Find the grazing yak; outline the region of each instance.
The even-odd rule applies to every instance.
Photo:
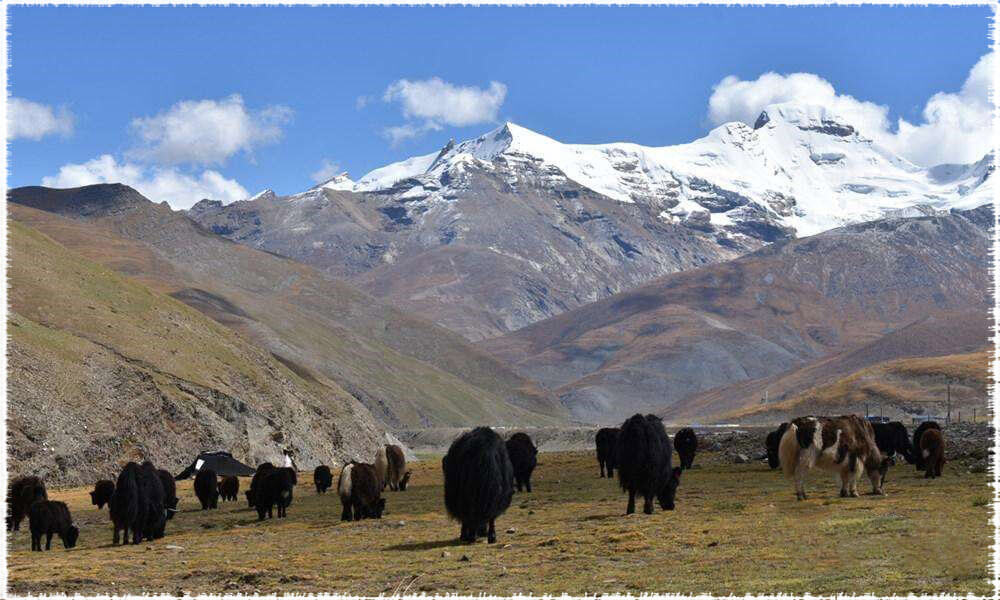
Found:
[[[768,464],[771,469],[775,469],[780,466],[779,447],[781,439],[789,425],[789,422],[782,422],[778,428],[767,435],[765,442]]]
[[[476,537],[486,535],[489,544],[496,543],[495,519],[509,507],[514,492],[513,469],[504,440],[489,427],[477,427],[454,440],[442,461],[444,480],[445,506],[451,516],[462,523],[460,539],[474,544]]]
[[[213,469],[207,468],[203,468],[197,471],[194,482],[194,491],[200,502],[203,510],[218,508],[218,500],[220,495],[218,478],[216,473]]]
[[[115,487],[113,482],[109,480],[100,480],[95,483],[95,489],[89,493],[92,501],[92,505],[96,505],[100,511],[105,504],[109,504],[114,492]]]
[[[293,468],[289,467],[270,469],[263,477],[255,496],[255,503],[258,515],[258,520],[264,520],[265,515],[269,518],[273,518],[273,508],[277,507],[278,518],[283,518],[287,516],[287,509],[293,498],[293,490],[297,482],[297,477]]]
[[[527,492],[531,493],[531,475],[537,464],[537,449],[528,435],[521,431],[512,435],[506,442],[507,452],[513,467],[514,479],[517,491],[522,491],[523,486]]]
[[[921,451],[920,439],[926,431],[932,429],[940,431],[941,429],[940,425],[934,421],[923,421],[914,432],[912,445],[914,462],[915,466],[918,471],[923,471],[927,467]]]
[[[258,466],[251,480],[250,487],[245,493],[249,507],[253,508],[256,504],[255,500],[257,492],[260,488],[261,483],[265,475],[276,467],[270,462],[264,462]]]
[[[868,421],[854,414],[838,417],[800,417],[791,421],[780,442],[779,451],[782,469],[786,476],[794,479],[797,500],[806,500],[805,483],[806,473],[815,466],[839,474],[841,483],[840,497],[858,497],[857,482],[863,472],[867,474],[872,485],[873,494],[883,495],[882,484],[886,473],[892,462],[891,458],[882,456],[875,441],[873,428]]]
[[[904,425],[898,421],[886,423],[872,423],[876,444],[883,456],[889,457],[894,459],[897,454],[901,455],[906,462],[912,465],[915,461],[909,435]],[[886,480],[883,476],[883,485]]]
[[[6,522],[8,531],[18,531],[21,522],[28,513],[29,508],[34,502],[47,499],[47,493],[44,483],[38,476],[25,476],[13,480],[9,485],[7,499],[8,516]]]
[[[623,491],[628,492],[629,497],[626,514],[635,513],[635,496],[640,493],[644,498],[644,513],[653,514],[653,498],[657,499],[662,509],[673,510],[675,506],[675,497],[682,471],[680,467],[672,467],[672,445],[661,420],[654,415],[646,415],[636,414],[625,421],[621,427],[617,442],[617,461],[619,482]]]
[[[385,453],[387,461],[387,472],[386,470],[387,483],[390,489],[396,491],[405,491],[406,483],[403,481],[406,470],[406,462],[403,450],[399,445],[385,445]]]
[[[328,465],[318,465],[314,471],[314,483],[318,494],[325,493],[332,485],[332,474]]]
[[[595,439],[597,455],[597,459],[600,467],[600,476],[603,477],[613,478],[617,462],[616,457],[618,435],[620,430],[617,428],[601,428],[597,433]]]
[[[352,461],[343,467],[338,480],[338,492],[343,508],[341,517],[342,521],[360,520],[365,518],[380,519],[384,511],[386,502],[381,496],[382,488],[374,465]]]
[[[698,442],[697,436],[692,428],[689,427],[680,429],[674,436],[673,445],[677,452],[680,459],[680,467],[683,469],[690,469],[693,465],[693,461],[696,453]]]
[[[931,478],[940,477],[942,473],[942,469],[945,462],[945,446],[943,434],[940,429],[936,429],[930,428],[923,432],[920,441],[919,453],[925,465],[925,478]]]
[[[223,476],[219,483],[219,496],[224,501],[233,501],[237,500],[239,488],[239,479],[235,476]]]
[[[111,500],[109,513],[114,527],[113,544],[118,546],[120,539],[118,534],[123,533],[122,542],[128,543],[129,530],[132,532],[132,543],[137,544],[144,539],[156,539],[163,536],[167,517],[164,502],[164,489],[158,473],[151,463],[147,461],[141,467],[134,462],[127,463],[120,473],[115,486],[115,492]]]
[[[50,550],[53,535],[58,534],[64,545],[68,549],[75,547],[79,534],[79,529],[74,525],[67,505],[63,502],[43,500],[32,504],[29,510],[29,527],[31,534],[31,551],[41,551],[41,536],[46,535],[45,550]]]
[[[164,493],[164,505],[166,512],[166,517],[168,520],[172,519],[177,511],[178,499],[176,491],[176,487],[175,478],[166,470],[158,468],[157,472],[161,481]]]

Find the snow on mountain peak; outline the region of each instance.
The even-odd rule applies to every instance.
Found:
[[[343,190],[350,191],[354,189],[355,183],[349,177],[348,172],[343,172],[315,186],[311,189],[320,189]]]

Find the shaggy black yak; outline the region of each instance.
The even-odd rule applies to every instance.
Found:
[[[151,462],[145,460],[139,468],[140,514],[140,520],[142,524],[143,537],[148,540],[158,539],[164,536],[168,513],[165,501],[165,493],[160,474]]]
[[[44,500],[33,503],[29,510],[29,527],[31,534],[31,551],[42,551],[41,540],[42,535],[46,536],[45,550],[50,550],[53,535],[58,534],[66,549],[75,547],[79,534],[79,530],[73,523],[68,507],[64,502]]]
[[[264,462],[258,466],[251,480],[250,487],[246,492],[246,496],[249,508],[255,507],[256,494],[265,475],[276,467],[270,462]]]
[[[460,540],[474,543],[478,536],[486,535],[489,543],[496,543],[495,519],[509,508],[514,489],[512,466],[504,440],[489,427],[478,427],[463,434],[454,441],[442,461],[444,480],[445,506],[451,516],[462,523]]]
[[[683,469],[690,469],[693,465],[693,461],[696,453],[698,442],[697,437],[693,429],[688,427],[680,430],[674,435],[673,445],[677,452],[680,459],[680,467]]]
[[[324,493],[332,486],[332,474],[328,465],[318,465],[314,471],[314,483],[318,494]]]
[[[635,496],[640,493],[644,499],[644,513],[653,514],[653,498],[657,499],[662,509],[673,510],[675,506],[675,497],[681,474],[680,467],[672,468],[672,445],[661,420],[654,415],[646,415],[636,414],[624,422],[620,429],[617,444],[618,477],[622,489],[628,493],[629,497],[626,514],[635,513]]]
[[[508,453],[514,472],[514,478],[517,491],[522,491],[522,487],[531,493],[531,475],[537,464],[537,450],[528,434],[519,432],[512,435],[506,443]]]
[[[260,482],[260,486],[256,493],[255,502],[259,520],[264,520],[266,514],[267,518],[273,518],[273,508],[277,507],[278,518],[287,517],[287,509],[293,498],[293,489],[297,482],[297,477],[293,468],[283,467],[270,470],[265,474]]]
[[[914,463],[917,470],[921,471],[925,470],[926,466],[921,450],[920,440],[924,432],[930,429],[941,431],[940,425],[934,421],[926,421],[921,423],[913,433],[913,440],[912,444]]]
[[[345,521],[358,520],[366,518],[380,519],[384,510],[386,502],[381,496],[382,487],[378,479],[374,465],[365,463],[351,462],[343,467],[338,482],[338,493],[343,507],[341,519]]]
[[[239,488],[239,479],[235,476],[223,476],[219,483],[219,496],[224,501],[233,501],[237,500]]]
[[[220,495],[218,478],[216,472],[209,468],[203,468],[197,471],[194,482],[194,491],[200,502],[203,510],[218,508],[218,500]]]
[[[158,468],[157,472],[160,478],[164,493],[164,506],[166,510],[166,519],[172,519],[177,511],[178,499],[176,492],[176,487],[175,478],[166,470]]]
[[[619,428],[602,428],[596,434],[595,439],[597,458],[600,468],[600,476],[603,477],[613,478],[617,462],[616,460],[617,444],[619,432]]]
[[[874,432],[876,444],[883,455],[888,456],[901,455],[907,463],[913,464],[915,459],[913,456],[913,448],[911,444],[910,437],[903,423],[897,421],[885,423],[873,423],[872,426]]]
[[[117,479],[115,486],[115,492],[109,506],[109,512],[114,527],[113,538],[113,545],[119,545],[121,533],[123,543],[128,543],[129,530],[133,532],[133,543],[138,544],[142,535],[142,526],[139,521],[140,501],[139,478],[139,466],[134,462],[129,462],[124,466]]]
[[[110,504],[110,501],[114,493],[114,483],[109,480],[100,480],[95,483],[95,489],[90,492],[91,499],[93,505],[97,506],[99,510],[102,509],[105,504]]]

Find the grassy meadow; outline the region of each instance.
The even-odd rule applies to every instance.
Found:
[[[758,593],[991,594],[988,565],[992,537],[989,475],[960,472],[949,463],[942,478],[927,481],[909,465],[891,469],[884,497],[839,498],[833,476],[816,471],[809,481],[810,500],[796,502],[791,484],[764,464],[734,465],[702,453],[696,460],[696,468],[683,474],[675,511],[624,516],[626,498],[614,482],[600,478],[592,451],[540,454],[532,494],[516,493],[510,509],[497,522],[498,544],[458,542],[459,526],[445,515],[439,457],[412,464],[413,476],[407,492],[387,492],[387,512],[383,519],[341,523],[337,494],[316,495],[310,475],[302,475],[287,519],[259,522],[244,501],[221,503],[219,510],[200,512],[189,481],[179,482],[180,512],[169,522],[165,539],[113,548],[108,513],[90,505],[89,488],[50,489],[49,498],[66,501],[81,532],[79,546],[69,551],[54,537],[52,551],[32,554],[26,519],[20,532],[8,535],[8,585],[11,593],[277,593],[340,592],[365,595],[404,593],[577,594],[663,592],[733,594]],[[241,499],[249,480],[241,479]]]

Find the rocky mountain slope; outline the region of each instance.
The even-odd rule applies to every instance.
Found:
[[[366,408],[334,382],[324,377],[305,378],[229,329],[176,300],[72,252],[31,227],[15,221],[9,226],[8,403],[8,467],[10,473],[35,473],[56,484],[82,484],[113,475],[128,460],[152,459],[156,465],[176,471],[189,464],[199,450],[226,449],[248,464],[280,460],[282,448],[293,447],[303,468],[368,457],[374,444],[385,442],[385,431]]]
[[[993,211],[988,207],[931,217],[891,218],[844,227],[806,238],[777,242],[736,260],[662,277],[641,287],[559,315],[482,345],[557,393],[576,418],[594,422],[614,422],[637,411],[655,410],[671,417],[695,420],[759,401],[758,387],[738,387],[712,394],[707,391],[743,381],[761,380],[870,344],[869,350],[840,358],[841,366],[824,371],[831,376],[897,357],[966,352],[984,347],[987,341],[986,317],[990,306],[989,250]],[[914,327],[912,336],[887,336],[922,320],[937,326]]]
[[[723,124],[698,141],[677,146],[647,147],[625,143],[594,145],[565,144],[510,123],[471,141],[447,144],[440,151],[379,168],[353,182],[344,174],[301,194],[281,198],[268,191],[228,206],[207,200],[192,208],[189,215],[207,227],[233,240],[300,260],[336,276],[350,277],[367,291],[476,340],[498,335],[630,288],[661,275],[724,261],[777,240],[813,234],[846,224],[893,216],[911,216],[982,205],[990,201],[992,156],[971,165],[944,165],[930,169],[919,168],[869,140],[847,121],[820,107],[784,104],[769,106],[753,127],[740,123]]]
[[[12,218],[36,228],[84,256],[134,278],[185,303],[235,331],[306,380],[331,380],[362,402],[374,415],[391,427],[445,425],[545,423],[562,423],[566,412],[552,396],[453,333],[385,305],[348,285],[331,279],[300,263],[229,241],[206,230],[181,213],[172,212],[165,204],[155,205],[125,185],[100,185],[68,190],[21,188],[10,191]]]

